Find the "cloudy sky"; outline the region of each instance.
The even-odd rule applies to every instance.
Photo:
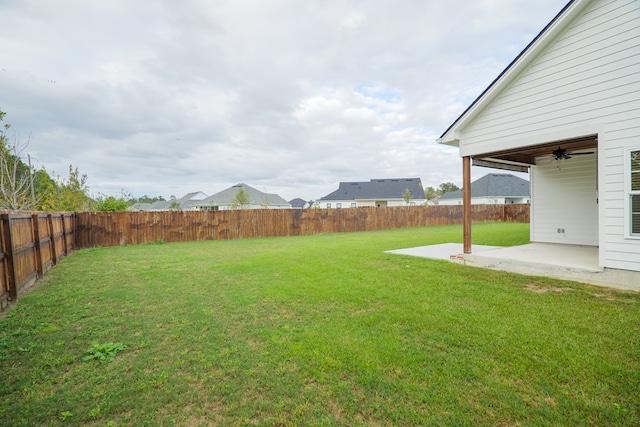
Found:
[[[199,190],[211,195],[241,181],[289,200],[293,198],[315,199],[334,191],[340,181],[364,181],[374,178],[420,177],[424,185],[436,187],[445,180],[461,185],[461,162],[456,149],[439,145],[434,141],[563,7],[567,0],[400,0],[219,0],[214,2],[201,0],[139,2],[127,0],[94,1],[80,0],[0,0],[0,109],[5,111],[13,141],[30,142],[23,155],[30,154],[34,165],[66,178],[70,164],[87,174],[91,193],[176,196]],[[474,180],[491,170],[473,168]]]

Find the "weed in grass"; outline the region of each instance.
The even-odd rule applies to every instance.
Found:
[[[113,361],[118,353],[118,352],[122,351],[127,347],[122,343],[118,343],[109,342],[105,343],[94,343],[91,348],[86,351],[87,355],[82,358],[83,361],[97,360],[102,361]]]
[[[98,406],[90,410],[88,414],[90,419],[95,419],[99,418],[101,409],[100,406]]]
[[[149,241],[151,242],[144,243],[144,245],[161,245],[166,243],[164,239],[160,238],[159,238],[154,241]]]

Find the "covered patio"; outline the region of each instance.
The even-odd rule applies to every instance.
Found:
[[[543,276],[574,281],[626,290],[640,291],[640,272],[621,270],[604,269],[598,266],[598,248],[594,246],[586,246],[545,243],[533,243],[525,245],[509,247],[502,247],[473,245],[473,253],[465,254],[463,244],[449,243],[445,244],[434,245],[388,251],[390,253],[434,259],[446,260],[472,266],[536,276]]]

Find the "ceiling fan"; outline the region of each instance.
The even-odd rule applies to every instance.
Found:
[[[579,155],[585,155],[594,154],[594,152],[593,151],[589,152],[571,152],[571,153],[564,149],[562,149],[559,145],[558,149],[554,150],[552,153],[553,157],[555,160],[559,160],[563,159],[566,160],[572,158],[572,156]]]

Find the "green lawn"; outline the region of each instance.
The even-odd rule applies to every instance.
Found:
[[[386,254],[385,250],[462,240],[460,225],[300,237],[95,248],[75,252],[50,271],[42,285],[28,294],[0,322],[0,426],[81,425],[111,426],[132,425],[374,425],[519,426],[640,425],[640,294],[616,291],[565,281],[478,269],[447,262]],[[474,224],[474,244],[510,245],[528,242],[528,224]],[[100,351],[112,350],[113,361],[102,360]]]

